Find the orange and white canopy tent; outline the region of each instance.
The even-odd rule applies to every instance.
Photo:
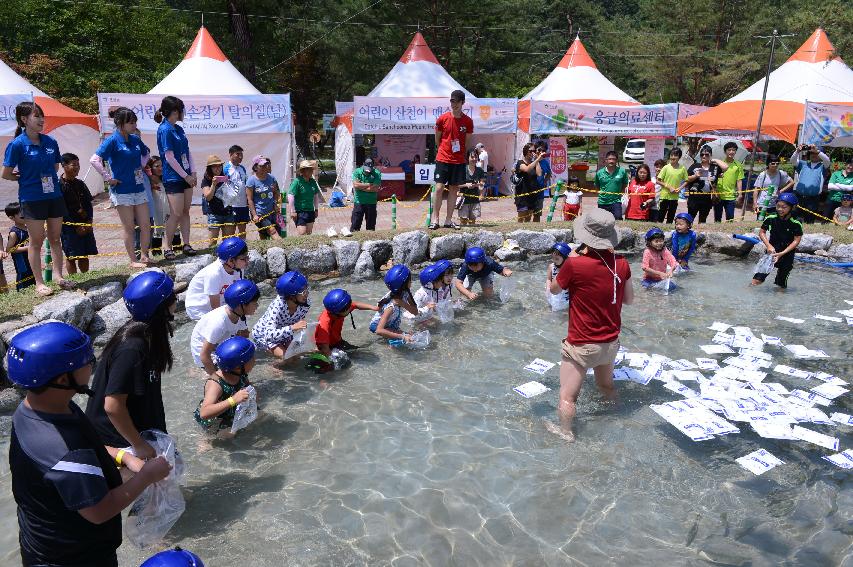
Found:
[[[88,168],[87,163],[89,158],[98,147],[99,139],[97,116],[81,113],[70,108],[50,97],[13,70],[0,60],[0,95],[24,95],[22,98],[34,100],[45,112],[45,127],[43,133],[56,138],[60,151],[73,153],[80,158],[82,170],[81,175],[92,193],[103,192],[103,183],[98,173],[90,172],[86,175]],[[0,180],[0,204],[4,205],[17,199],[17,183]],[[1,135],[0,140],[0,147],[5,148],[11,140],[11,136]]]
[[[785,63],[773,71],[770,75],[761,129],[761,136],[795,143],[799,126],[804,123],[805,101],[831,103],[853,103],[853,72],[835,52],[834,47],[823,29],[818,28]],[[680,121],[678,125],[678,134],[683,136],[700,135],[712,135],[751,134],[756,131],[765,79],[761,78],[741,93],[713,108]]]
[[[610,105],[639,105],[639,102],[620,89],[601,73],[579,38],[576,37],[555,69],[538,85],[523,97],[519,102],[518,114],[520,131],[529,133],[531,100],[571,102]]]

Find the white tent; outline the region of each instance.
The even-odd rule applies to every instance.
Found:
[[[80,113],[58,102],[34,86],[0,60],[0,95],[20,95],[21,100],[35,100],[44,110],[46,117],[44,133],[56,138],[60,151],[73,153],[79,157],[81,162],[81,170],[80,177],[84,179],[91,192],[95,194],[104,191],[102,179],[96,172],[90,170],[88,160],[97,148],[99,141],[98,125],[96,116]],[[0,205],[4,206],[10,202],[18,200],[18,184],[0,179]],[[6,135],[0,135],[0,145],[4,149],[12,139],[13,131]],[[10,120],[14,121],[13,107]]]
[[[454,79],[440,64],[420,32],[417,32],[400,59],[383,79],[369,92],[368,97],[382,99],[431,98],[448,100],[452,90],[462,90],[466,95],[466,99],[476,98]],[[350,192],[355,161],[353,130],[353,113],[351,110],[336,116],[335,149],[335,160],[339,186]],[[490,157],[490,162],[498,170],[512,159],[514,140],[512,135],[500,134],[479,134],[475,131],[474,135],[468,137],[467,143],[471,148],[478,142],[483,142],[487,147]],[[383,144],[383,138],[400,137],[414,138],[412,135],[398,135],[376,134],[377,145]]]

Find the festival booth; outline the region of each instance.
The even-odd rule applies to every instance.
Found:
[[[463,111],[474,120],[474,134],[466,138],[469,149],[479,142],[485,143],[489,156],[489,162],[497,172],[512,164],[517,103],[516,99],[477,99],[450,76],[438,61],[419,31],[394,67],[366,97],[355,96],[353,103],[336,103],[335,134],[335,156],[338,186],[348,193],[352,191],[352,173],[356,165],[355,135],[375,135],[376,162],[383,174],[381,198],[395,194],[402,198],[406,181],[424,184],[432,184],[431,169],[426,167],[428,138],[434,135],[436,117],[449,110],[449,98],[452,90],[462,90],[467,95]]]
[[[88,163],[89,158],[98,147],[99,139],[97,117],[78,112],[60,103],[35,87],[0,60],[0,144],[4,150],[12,139],[16,128],[15,109],[18,103],[33,100],[40,105],[45,114],[45,127],[43,133],[48,134],[56,140],[62,153],[69,152],[79,156],[81,163],[80,178],[84,180],[92,193],[96,194],[104,190],[103,182],[100,176],[89,168]],[[18,200],[18,190],[17,183],[0,179],[0,205],[4,206],[10,202]]]
[[[796,143],[799,126],[804,122],[806,114],[806,102],[845,104],[853,104],[853,72],[836,54],[833,46],[823,29],[818,28],[785,63],[770,74],[761,126],[761,137]],[[729,135],[751,137],[755,135],[765,82],[765,78],[761,78],[744,91],[719,105],[706,111],[679,121],[677,134],[687,136],[701,135],[706,137]]]
[[[207,156],[214,153],[227,162],[229,146],[237,144],[244,149],[244,166],[251,172],[251,157],[260,154],[270,157],[272,164],[272,172],[282,188],[288,187],[293,174],[293,145],[290,94],[262,94],[230,63],[207,30],[202,27],[182,62],[147,94],[98,93],[101,132],[111,134],[114,125],[108,114],[110,109],[119,106],[129,107],[137,114],[139,130],[153,154],[157,153],[156,133],[159,125],[153,117],[165,95],[178,96],[185,104],[185,116],[182,125],[186,132],[195,169],[201,177],[205,171]],[[200,189],[196,188],[196,200],[200,200]]]

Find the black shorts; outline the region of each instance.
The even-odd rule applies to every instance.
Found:
[[[518,212],[541,213],[544,203],[544,196],[542,192],[537,192],[535,193],[521,196],[515,198],[515,204]]]
[[[23,219],[34,220],[46,220],[52,218],[60,218],[67,215],[67,209],[65,203],[64,198],[61,197],[52,199],[33,201],[26,201],[21,203],[21,211]]]
[[[305,226],[315,222],[317,215],[317,211],[297,211],[296,215],[297,217],[295,222],[296,226]]]
[[[466,164],[453,164],[437,161],[435,165],[434,182],[452,186],[457,186],[465,183],[466,175]]]
[[[166,194],[183,194],[186,189],[190,189],[189,185],[184,179],[179,181],[171,182],[163,182],[163,184]]]
[[[263,230],[269,227],[276,227],[275,217],[273,215],[269,215],[260,219],[260,220],[254,223],[259,230]]]

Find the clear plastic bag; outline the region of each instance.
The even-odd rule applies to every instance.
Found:
[[[249,396],[247,400],[238,404],[235,409],[235,413],[230,430],[232,434],[246,427],[256,419],[258,414],[257,399],[257,395],[254,386],[250,385],[245,388]]]
[[[506,303],[510,300],[516,289],[516,281],[510,277],[506,277],[502,279],[501,284],[499,290],[499,297],[502,303]]]
[[[773,258],[772,254],[764,254],[757,263],[755,267],[754,273],[765,274],[769,274],[772,270],[774,265]]]
[[[287,348],[284,357],[286,359],[317,350],[314,338],[315,332],[318,322],[308,323],[307,328],[294,333],[293,338]]]
[[[549,292],[546,292],[548,301],[552,311],[556,312],[563,311],[567,310],[569,306],[569,299],[566,292],[562,292],[557,294],[553,294]]]
[[[349,355],[344,351],[339,349],[332,349],[329,358],[330,361],[333,366],[334,370],[340,370],[345,368],[349,366],[351,362]]]
[[[430,333],[427,329],[411,335],[411,341],[404,345],[411,349],[425,349],[429,346],[430,340]]]
[[[153,545],[163,538],[178,520],[185,510],[185,502],[179,486],[183,483],[184,467],[183,460],[176,449],[173,439],[168,434],[155,430],[141,431],[141,436],[152,446],[157,454],[164,457],[172,465],[172,469],[166,478],[147,487],[131,506],[125,525],[124,533],[128,540],[141,549]],[[126,448],[125,451],[132,453],[132,448]]]
[[[436,303],[435,311],[437,319],[442,323],[448,323],[453,321],[455,316],[454,312],[454,308],[450,300],[443,300]]]

